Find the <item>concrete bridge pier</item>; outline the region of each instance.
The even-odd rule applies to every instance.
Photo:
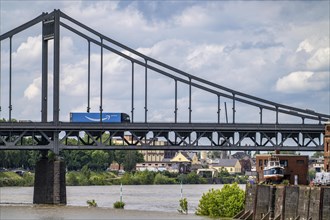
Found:
[[[66,167],[65,162],[56,156],[54,158],[50,158],[46,156],[47,151],[42,153],[41,159],[37,162],[35,170],[35,180],[34,187],[33,204],[51,204],[66,205],[67,201],[66,200],[66,183],[65,179]]]

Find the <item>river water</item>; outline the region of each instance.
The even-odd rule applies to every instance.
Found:
[[[193,215],[203,194],[212,188],[219,189],[224,185],[182,185],[182,196],[187,198],[188,203],[189,215],[180,215],[177,210],[179,207],[179,201],[181,197],[181,185],[123,185],[122,188],[118,185],[110,186],[67,186],[67,206],[36,206],[32,204],[33,198],[33,187],[0,187],[0,219],[45,219],[49,220],[56,219],[108,219],[109,215],[113,217],[112,219],[136,219],[139,217],[142,219],[205,219],[205,218]],[[114,202],[120,200],[121,190],[122,192],[122,199],[126,204],[124,210],[116,210],[112,208]],[[86,201],[93,199],[97,202],[99,208],[93,209],[87,207]],[[240,185],[241,189],[245,189],[245,185]]]

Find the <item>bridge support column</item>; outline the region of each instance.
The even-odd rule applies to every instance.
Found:
[[[46,157],[42,157],[36,164],[35,173],[34,193],[33,202],[35,204],[59,204],[66,205],[66,188],[65,175],[66,169],[65,162],[59,159],[50,159]]]

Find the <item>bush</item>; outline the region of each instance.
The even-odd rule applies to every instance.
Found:
[[[156,174],[156,175],[154,179],[154,184],[174,184],[175,182],[176,181],[172,178],[170,178],[160,173]]]
[[[190,172],[192,173],[184,174],[180,174],[177,178],[178,182],[185,184],[203,184],[207,183],[207,180],[204,178],[198,175],[194,172]]]
[[[94,175],[89,178],[89,183],[92,185],[104,185],[106,184],[105,177],[103,176],[98,175]]]
[[[24,186],[33,186],[34,184],[34,174],[31,174],[30,172],[26,172],[22,175],[24,176],[22,177],[24,181]]]
[[[242,210],[244,208],[244,204],[245,194],[244,190],[240,189],[237,183],[230,185],[226,184],[221,190],[219,189],[216,190],[212,189],[208,192],[203,194],[196,211],[196,214],[199,215],[209,216],[213,218],[218,217],[232,217]]]
[[[69,172],[68,174],[67,172],[66,179],[66,184],[69,186],[75,186],[79,185],[79,181],[76,174],[73,172]]]
[[[97,207],[97,204],[95,200],[94,199],[92,200],[87,200],[86,203],[91,207]]]
[[[34,184],[34,174],[33,174],[29,172],[25,172],[22,177],[14,172],[9,171],[7,172],[0,172],[0,187],[9,186],[33,186]]]
[[[120,201],[116,201],[113,205],[114,208],[119,209],[124,209],[125,203]]]
[[[180,205],[180,209],[178,209],[179,212],[184,214],[188,214],[188,203],[186,198],[181,199],[179,201]]]
[[[154,183],[155,172],[145,171],[141,171],[143,172],[128,173],[128,172],[123,175],[121,179],[123,185],[149,185]]]

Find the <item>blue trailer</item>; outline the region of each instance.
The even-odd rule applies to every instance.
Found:
[[[130,116],[125,113],[115,113],[103,112],[102,115],[102,117],[100,117],[101,115],[99,112],[90,113],[80,112],[71,112],[70,115],[70,122],[94,122],[113,123],[119,123],[130,122]]]

